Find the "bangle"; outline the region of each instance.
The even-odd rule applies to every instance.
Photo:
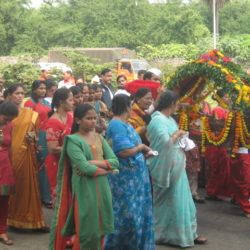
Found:
[[[104,160],[105,163],[108,170],[111,170],[112,168],[111,164],[106,160]]]

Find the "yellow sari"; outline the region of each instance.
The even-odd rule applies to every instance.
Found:
[[[13,168],[15,176],[16,193],[10,197],[9,208],[8,225],[18,228],[29,229],[39,229],[45,227],[45,224],[40,197],[38,182],[37,178],[38,166],[36,156],[36,138],[38,131],[38,113],[26,108],[21,108],[18,117],[13,120],[12,140],[11,149],[11,156]]]

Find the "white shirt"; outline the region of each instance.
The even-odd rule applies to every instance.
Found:
[[[127,91],[124,89],[118,89],[115,93],[114,95],[120,94],[124,94],[128,96],[132,95]]]
[[[73,86],[75,86],[75,84],[70,82],[66,82],[63,80],[59,82],[58,85],[58,90],[59,88],[63,88],[63,87],[68,89]]]

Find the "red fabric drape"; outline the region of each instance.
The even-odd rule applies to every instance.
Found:
[[[234,199],[239,205],[243,211],[250,213],[250,200],[249,202],[250,196],[250,154],[237,154],[236,157],[231,159],[231,167],[232,183],[232,187],[233,197]]]
[[[207,146],[206,148],[205,157],[209,166],[209,171],[207,187],[206,188],[208,197],[209,196],[230,197],[231,197],[231,186],[230,182],[231,178],[230,169],[230,158],[227,154],[226,148],[222,148],[213,146]]]
[[[129,93],[134,94],[141,88],[147,88],[151,89],[153,98],[156,99],[158,95],[158,93],[157,89],[162,87],[160,83],[159,82],[144,80],[135,80],[130,82],[125,85],[125,88]]]

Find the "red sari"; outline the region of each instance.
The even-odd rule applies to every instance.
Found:
[[[207,146],[206,148],[205,157],[209,166],[208,182],[206,188],[207,194],[208,196],[225,197],[231,197],[231,179],[230,162],[230,158],[227,153],[227,149],[222,147],[212,146]],[[227,118],[228,111],[220,107],[216,107],[212,112],[212,113],[218,120]]]
[[[73,122],[73,117],[71,112],[68,112],[67,117],[66,123],[64,124],[60,121],[54,118],[50,118],[47,123],[46,126],[46,134],[47,142],[58,142],[58,146],[63,146],[64,138],[65,136],[70,134],[71,133],[71,129]],[[55,202],[56,196],[57,175],[59,159],[60,159],[60,155],[50,154],[49,153],[45,160],[45,164],[49,182],[53,205]]]

